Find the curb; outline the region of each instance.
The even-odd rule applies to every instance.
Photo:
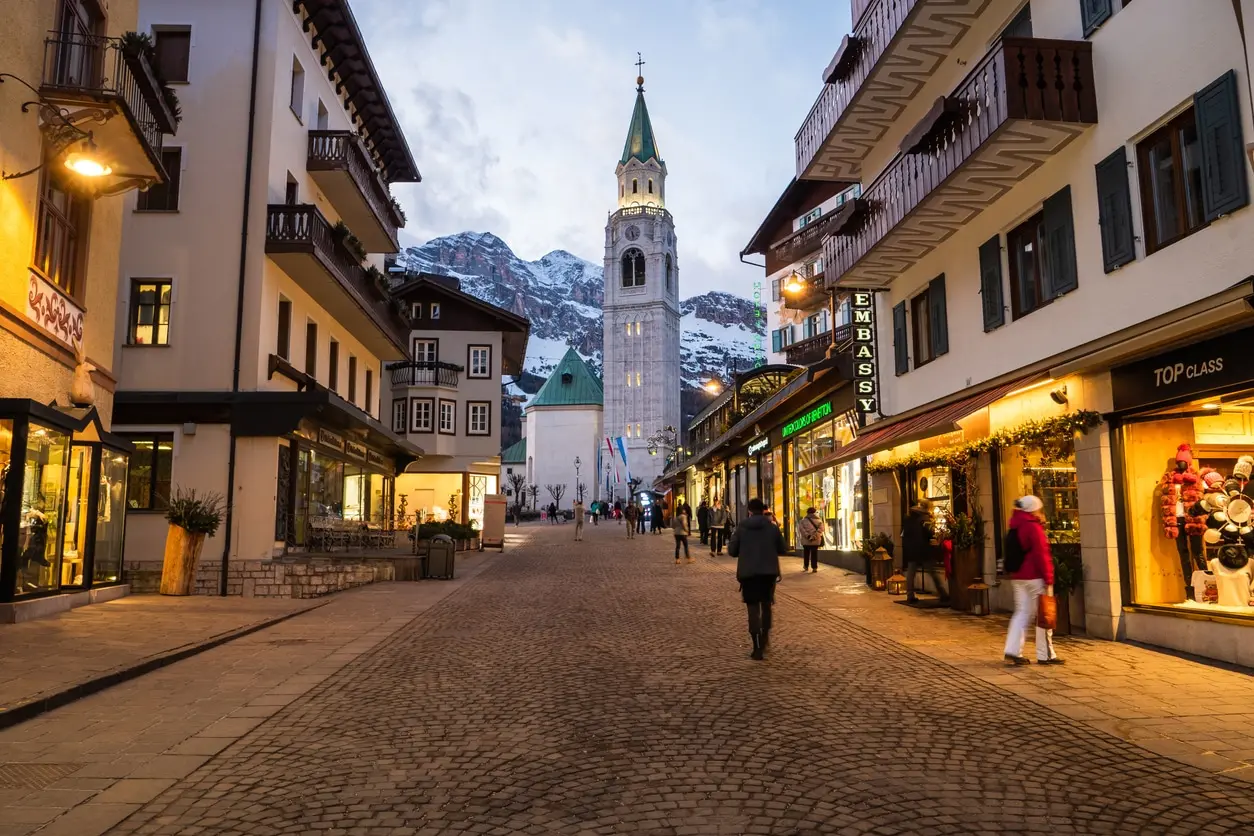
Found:
[[[0,711],[0,730],[6,729],[45,713],[106,689],[236,640],[324,606],[331,601],[325,600],[303,609],[260,621],[232,631],[214,636],[199,643],[182,646],[158,655],[140,660],[129,666],[117,669],[93,678],[70,685],[62,690],[35,698]]]

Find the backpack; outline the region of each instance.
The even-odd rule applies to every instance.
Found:
[[[1025,562],[1026,554],[1019,537],[1017,528],[1008,529],[1004,542],[1003,555],[1006,574],[1012,574],[1020,570]]]

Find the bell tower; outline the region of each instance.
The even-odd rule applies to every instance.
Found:
[[[680,342],[679,275],[674,221],[665,204],[666,165],[661,157],[645,101],[643,75],[637,75],[637,94],[623,151],[615,169],[618,190],[616,210],[611,213],[606,227],[603,338],[606,436],[625,438],[631,475],[643,479],[642,487],[648,489],[665,468],[664,450],[650,456],[646,440],[668,427],[680,429]]]

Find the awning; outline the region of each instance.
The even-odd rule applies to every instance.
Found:
[[[1045,373],[1036,373],[945,404],[935,408],[887,422],[875,424],[853,442],[837,450],[811,467],[801,471],[797,475],[802,476],[894,447],[906,443],[957,430],[959,420],[987,407],[1011,392],[1029,385],[1045,377]]]

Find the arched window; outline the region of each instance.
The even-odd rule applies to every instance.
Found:
[[[649,178],[647,182],[648,193],[653,195],[654,191],[653,184],[653,179]]]
[[[632,193],[637,195],[638,191],[638,179],[633,178],[632,183]]]
[[[632,247],[624,253],[621,260],[622,282],[622,287],[626,288],[644,286],[645,282],[645,257],[641,250]]]
[[[671,257],[668,253],[665,258],[665,285],[667,290],[671,290],[672,278],[672,261]]]
[[[625,188],[620,182],[620,198],[624,196]]]

